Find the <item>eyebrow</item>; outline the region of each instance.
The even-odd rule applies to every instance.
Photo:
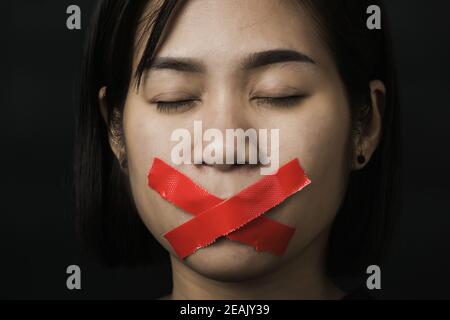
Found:
[[[316,64],[314,60],[304,53],[293,50],[282,50],[272,50],[259,52],[251,54],[245,59],[242,64],[242,68],[246,70],[254,69],[265,66],[278,63],[291,62],[299,62],[303,63]]]
[[[156,57],[150,64],[149,69],[158,70],[172,70],[181,72],[196,73],[204,73],[206,70],[205,66],[199,61],[195,59],[189,58]]]
[[[244,70],[250,70],[274,64],[288,62],[299,62],[303,63],[316,64],[314,60],[307,55],[299,51],[283,49],[277,49],[275,50],[271,50],[253,53],[246,57],[241,63],[241,68]],[[180,72],[195,73],[206,73],[206,66],[199,60],[191,58],[177,57],[157,57],[151,61],[148,69],[153,70],[171,70]]]

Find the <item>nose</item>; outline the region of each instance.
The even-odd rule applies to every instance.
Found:
[[[249,109],[248,102],[239,96],[246,96],[230,90],[221,94],[210,95],[210,99],[206,101],[202,106],[201,115],[201,130],[197,127],[194,137],[193,146],[194,150],[193,154],[198,157],[194,162],[198,166],[207,166],[223,172],[228,172],[233,170],[252,169],[259,167],[258,156],[258,135],[252,114]],[[201,159],[197,156],[202,149]],[[197,134],[201,131],[201,137]]]

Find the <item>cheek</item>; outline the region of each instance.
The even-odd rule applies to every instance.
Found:
[[[131,95],[127,100],[124,111],[124,133],[128,164],[128,172],[132,195],[136,208],[143,221],[154,236],[161,240],[163,233],[178,223],[175,219],[181,216],[174,214],[162,216],[158,213],[174,210],[174,207],[165,201],[161,201],[159,195],[148,187],[147,176],[149,170],[155,157],[158,157],[168,162],[170,158],[170,137],[172,130],[170,126],[161,122],[161,118],[156,118],[151,106],[138,96]]]
[[[329,179],[337,173],[342,173],[342,166],[347,156],[350,128],[350,117],[349,108],[345,101],[336,100],[325,97],[318,96],[307,105],[305,105],[305,111],[297,117],[291,120],[286,131],[288,132],[283,139],[281,144],[284,151],[287,155],[286,158],[298,157],[313,181]]]

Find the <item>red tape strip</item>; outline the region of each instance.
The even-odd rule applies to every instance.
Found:
[[[149,176],[149,186],[158,192],[162,197],[186,211],[195,215],[199,215],[204,211],[220,203],[224,200],[213,195],[187,177],[158,158],[155,158]],[[254,247],[258,251],[267,251],[280,256],[283,254],[295,229],[265,217],[263,216],[247,224],[245,227],[231,233],[226,237]]]
[[[201,248],[213,243],[217,238],[224,236],[252,246],[259,251],[267,251],[280,256],[284,253],[295,229],[260,215],[311,183],[296,158],[285,165],[274,175],[266,176],[229,199],[221,199],[213,195],[186,176],[156,157],[148,174],[148,185],[160,194],[163,198],[184,210],[197,216],[192,219],[170,231],[164,235],[180,258],[184,258]]]

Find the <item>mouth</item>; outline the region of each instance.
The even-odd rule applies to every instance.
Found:
[[[234,240],[238,240],[248,245],[253,246],[256,250],[269,251],[279,256],[283,254],[295,229],[261,216],[266,212],[272,209],[305,187],[311,182],[306,175],[298,160],[295,159],[285,164],[275,175],[259,178],[258,181],[236,193],[230,198],[222,199],[210,193],[182,173],[171,167],[159,159],[155,158],[151,169],[148,175],[148,185],[156,191],[164,198],[188,212],[192,213],[195,217],[167,232],[164,236],[172,246],[179,257],[183,259],[197,250],[208,246],[222,236],[226,236]],[[232,181],[236,180],[239,175],[234,175]],[[273,247],[275,239],[280,241]],[[214,181],[224,184],[219,179]],[[260,235],[256,240],[255,235]],[[189,188],[191,192],[186,193]],[[229,173],[224,173],[229,177]]]

